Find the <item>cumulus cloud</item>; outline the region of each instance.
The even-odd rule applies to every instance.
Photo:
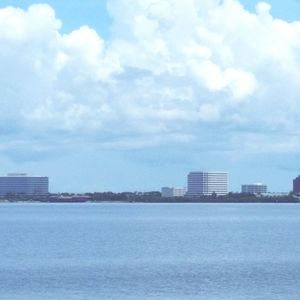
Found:
[[[67,34],[60,33],[63,20],[57,18],[53,9],[47,4],[32,5],[26,10],[14,7],[0,8],[0,90],[2,135],[9,139],[20,135],[29,141],[40,140],[43,145],[47,139],[41,136],[49,136],[48,142],[58,141],[63,142],[66,136],[79,140],[93,142],[106,147],[122,147],[126,148],[159,146],[164,143],[196,143],[206,138],[231,143],[232,147],[243,145],[254,152],[261,147],[249,147],[253,140],[258,145],[265,145],[267,149],[274,148],[292,150],[299,149],[294,140],[291,148],[287,139],[281,140],[282,135],[297,134],[300,117],[297,108],[300,89],[298,84],[300,77],[300,22],[289,23],[272,17],[270,4],[263,2],[257,3],[255,14],[247,11],[238,0],[184,0],[108,0],[108,10],[112,19],[111,36],[106,41],[92,28],[84,25]],[[203,133],[211,130],[214,137]],[[270,140],[269,132],[273,133]]]

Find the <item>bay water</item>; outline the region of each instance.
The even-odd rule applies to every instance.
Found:
[[[118,299],[122,300],[157,299],[253,300],[300,300],[300,205],[294,204],[127,204],[123,203],[83,204],[40,204],[16,203],[14,204],[0,204],[0,300],[7,300],[95,300]]]

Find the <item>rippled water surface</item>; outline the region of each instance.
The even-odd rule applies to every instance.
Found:
[[[130,299],[153,299],[258,300],[300,300],[300,205],[224,204],[19,204],[0,204],[0,298],[4,300],[71,299],[81,300]]]

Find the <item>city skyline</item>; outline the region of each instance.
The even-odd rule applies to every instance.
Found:
[[[142,190],[144,191],[126,189],[118,192],[146,192],[161,191],[162,197],[173,197],[192,196],[209,195],[216,194],[218,197],[230,193],[270,194],[283,193],[279,191],[270,191],[265,183],[257,182],[239,182],[240,190],[230,190],[230,174],[225,171],[199,170],[197,171],[192,171],[186,174],[186,183],[180,186],[171,185],[167,186],[162,186],[153,190]],[[13,172],[15,173],[0,174],[0,194],[4,195],[8,193],[28,193],[28,191],[33,191],[41,182],[41,187],[45,188],[45,184],[44,180],[46,180],[47,192],[43,191],[41,195],[49,193],[79,193],[76,191],[67,191],[65,190],[57,191],[49,189],[49,176],[45,175],[30,174],[23,172]],[[292,188],[288,191],[290,192],[299,193],[300,187],[300,175],[299,175],[291,181]],[[109,192],[117,192],[112,189],[104,190],[99,190],[87,190],[80,193]],[[40,193],[39,187],[35,193]]]
[[[229,191],[240,191],[240,183],[264,182],[271,191],[288,192],[292,189],[291,179],[300,174],[300,132],[298,128],[300,117],[298,112],[300,67],[300,2],[294,0],[261,2],[253,0],[185,0],[143,0],[139,1],[111,0],[66,1],[46,0],[39,4],[30,0],[2,0],[0,6],[0,95],[2,110],[0,114],[1,134],[0,161],[1,174],[19,170],[34,174],[48,174],[53,192],[64,191],[83,192],[97,190],[123,191],[128,190],[155,190],[163,186],[183,186],[186,174],[192,170],[227,170],[230,175]]]

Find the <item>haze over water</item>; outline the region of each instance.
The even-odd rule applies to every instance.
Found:
[[[60,204],[0,204],[0,292],[2,300],[41,299],[45,300],[68,299],[85,300],[108,299],[199,299],[218,300],[222,299],[241,300],[267,299],[274,300],[299,300],[300,272],[300,205],[225,204],[80,204],[76,205]]]

